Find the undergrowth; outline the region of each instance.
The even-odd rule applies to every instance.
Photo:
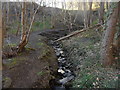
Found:
[[[45,21],[41,22],[42,21],[37,21],[33,23],[31,31],[36,31],[40,30],[49,29],[51,28],[51,23],[49,19],[50,18],[46,19]],[[18,30],[20,34],[21,28],[22,30],[22,25],[18,22],[17,21],[11,25],[11,29],[10,27],[8,31],[10,34],[16,34]],[[29,28],[28,25],[27,28]],[[19,27],[19,31],[18,29]]]
[[[67,52],[68,62],[69,62],[73,63],[74,71],[76,75],[75,81],[74,79],[72,82],[72,84],[74,88],[118,88],[119,85],[118,80],[118,70],[111,68],[103,68],[100,59],[100,46],[101,38],[94,30],[90,30],[88,31],[83,33],[78,35],[79,36],[72,37],[72,38],[68,40],[64,40],[63,43],[63,47]]]

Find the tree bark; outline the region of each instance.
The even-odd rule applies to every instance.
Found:
[[[4,39],[5,38],[7,33],[6,32],[6,6],[2,9],[3,11],[4,12],[0,14],[4,15],[2,16],[2,20],[3,18],[2,22],[3,36],[3,41]],[[4,16],[5,17],[3,17],[3,16]]]
[[[25,21],[26,7],[26,2],[23,2],[22,5],[21,19],[22,28],[21,33],[21,37],[20,44],[18,46],[18,51],[16,52],[21,52],[24,48],[28,42],[27,39],[27,34],[25,24],[26,21]]]
[[[103,24],[104,22],[104,2],[100,2],[100,6],[99,13],[99,23]]]
[[[109,2],[106,2],[106,8],[108,11],[109,7]]]
[[[3,33],[2,26],[2,2],[0,0],[0,80],[2,80],[2,69],[3,71],[2,64],[2,42],[3,44],[2,39],[3,39],[2,34]],[[2,89],[2,81],[0,84],[0,89]]]
[[[92,22],[91,23],[92,13],[92,2],[89,2],[89,6],[88,17],[88,28],[90,26]]]
[[[16,52],[21,52],[27,44],[29,40],[30,34],[31,29],[35,18],[35,16],[40,6],[39,4],[38,6],[34,13],[31,21],[30,26],[28,30],[26,30],[25,23],[27,21],[23,20],[25,19],[24,16],[25,18],[26,7],[26,3],[24,3],[26,2],[22,3],[22,21],[21,19],[22,23],[22,34],[20,44],[18,46],[18,51]],[[42,2],[41,0],[40,5]]]
[[[25,34],[25,1],[24,3],[23,1],[22,6],[21,19],[22,30],[21,31],[21,43],[22,41],[22,40]]]
[[[9,24],[9,2],[7,2],[7,24]]]
[[[87,16],[87,12],[86,5],[87,7],[86,2],[83,2],[84,6],[83,5],[84,11],[84,27],[87,28],[88,26],[88,21],[87,23],[88,17]]]
[[[113,13],[111,14],[110,18],[107,23],[107,28],[106,28],[104,37],[102,43],[102,47],[101,56],[102,62],[104,66],[110,66],[114,64],[113,48],[113,44],[116,31],[116,26],[118,21],[119,15],[118,14],[119,10],[118,5],[117,7],[113,9]],[[120,5],[120,1],[118,4]]]
[[[120,65],[120,10],[119,12],[119,17],[118,26],[117,37],[115,41],[115,45],[114,43],[115,47],[115,51],[116,49],[115,55],[116,53],[115,58],[118,68]],[[119,6],[119,11],[120,9],[120,4]]]

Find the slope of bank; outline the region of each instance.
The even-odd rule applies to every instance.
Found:
[[[103,68],[100,61],[100,51],[101,35],[101,31],[97,31],[95,32],[94,30],[91,30],[84,32],[71,38],[70,38],[67,40],[62,41],[64,50],[66,51],[67,59],[68,57],[68,62],[71,62],[73,66],[72,67],[73,71],[75,72],[76,76],[75,80],[72,81],[72,87],[77,88],[118,88],[119,85],[118,80],[119,82],[118,76],[120,72],[115,68]]]
[[[47,46],[47,42],[46,38],[43,37],[39,35],[38,34],[37,36],[38,32],[33,32],[30,37],[30,40],[24,51],[18,55],[14,57],[8,58],[4,58],[3,61],[3,87],[6,88],[48,88],[50,87],[49,82],[52,79],[54,79],[54,73],[58,72],[57,71],[57,66],[58,68],[57,62],[57,58],[53,49],[53,48],[48,45]],[[11,43],[8,45],[6,42],[3,48],[4,53],[5,51],[7,52],[9,51],[9,46],[14,46],[17,45],[17,41],[18,41],[17,37],[13,35],[14,36],[10,36],[11,39],[10,40]]]

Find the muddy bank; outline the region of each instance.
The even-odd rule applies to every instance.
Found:
[[[55,78],[54,75],[56,72],[58,67],[57,62],[57,58],[54,51],[52,47],[47,45],[46,43],[48,42],[45,38],[39,35],[36,34],[39,32],[33,32],[30,37],[30,41],[28,45],[26,47],[25,51],[16,56],[17,57],[3,59],[3,87],[6,88],[49,88],[49,82],[50,80]],[[11,38],[11,45],[16,45],[15,35],[12,39],[13,35]],[[6,43],[3,48],[4,52],[6,50],[7,52],[8,48],[7,44]]]

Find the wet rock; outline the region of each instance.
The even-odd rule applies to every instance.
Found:
[[[58,61],[64,61],[66,59],[64,58],[60,57],[59,56]]]
[[[63,77],[70,77],[71,75],[71,73],[65,73],[64,72]]]
[[[59,57],[62,55],[58,52],[56,52],[56,56]]]
[[[64,74],[66,72],[64,70],[60,68],[59,70],[58,68],[58,73]]]
[[[67,59],[65,57],[64,50],[63,52],[62,48],[59,47],[61,47],[60,44],[57,43],[53,44],[54,50],[55,48],[56,56],[59,58],[57,59],[58,61],[59,70],[58,68],[58,75],[63,79],[57,80],[57,84],[58,83],[61,85],[63,85],[67,83],[74,78],[74,76],[70,70],[69,69],[71,65],[70,63],[66,63]],[[55,90],[57,90],[62,89],[63,90],[63,89],[62,86],[57,87],[59,86],[56,87],[55,85]]]
[[[62,49],[61,48],[57,48],[58,51],[62,51]]]
[[[62,79],[61,78],[58,82],[62,84],[63,86],[65,84],[74,78],[73,74],[72,76],[66,77]]]
[[[63,54],[63,51],[60,51],[61,54]]]

